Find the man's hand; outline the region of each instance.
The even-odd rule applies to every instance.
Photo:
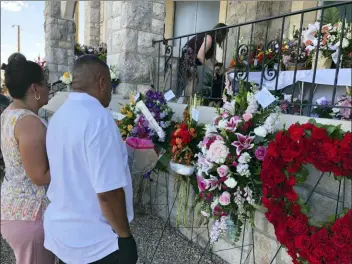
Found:
[[[118,263],[121,264],[136,264],[138,259],[138,256],[136,243],[132,235],[129,237],[125,238],[119,237],[118,240],[119,251],[118,256]]]

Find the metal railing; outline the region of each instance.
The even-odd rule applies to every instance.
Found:
[[[285,113],[313,116],[319,113],[320,117],[327,117],[342,118],[332,112],[338,113],[339,109],[351,110],[351,106],[346,103],[336,103],[346,99],[350,101],[350,97],[342,97],[346,85],[342,86],[342,78],[352,78],[352,40],[351,35],[352,29],[349,12],[352,12],[352,2],[344,2],[335,4],[317,7],[276,16],[191,34],[156,41],[152,41],[158,52],[155,73],[155,80],[154,87],[160,91],[173,90],[177,97],[187,97],[197,93],[207,105],[221,105],[221,99],[227,75],[235,92],[239,82],[247,82],[247,88],[251,89],[249,83],[254,81],[260,88],[265,87],[281,99],[277,102]],[[303,41],[302,34],[307,33],[304,23],[306,13],[319,11],[321,23],[317,24],[316,34],[317,38],[314,43],[315,48],[308,57],[306,51],[313,45]],[[203,56],[197,53],[206,35],[211,35],[213,43],[217,43],[216,39],[220,32],[226,30],[230,31],[222,44],[222,49],[216,44],[212,44],[213,54],[210,59],[211,68],[202,66],[199,58],[206,57],[205,51]],[[324,95],[327,99],[323,102],[316,103],[316,93],[318,86],[322,84],[320,78],[326,74],[321,68],[321,64],[327,57],[330,61],[333,52],[335,57],[335,61],[328,73],[332,77],[326,85],[332,86],[328,94]],[[328,22],[326,14],[337,8],[341,9],[337,37],[334,46],[328,46],[326,31],[331,29],[323,27]],[[286,36],[290,35],[288,27],[291,17],[299,17],[299,26],[292,34],[294,38],[287,41]],[[279,25],[278,33],[273,37],[273,24],[276,29]],[[291,96],[288,100],[283,98],[287,90]],[[309,75],[309,80],[302,78],[302,74]],[[303,72],[302,65],[310,72]],[[289,73],[290,81],[284,79]],[[191,48],[186,43],[195,43]],[[343,117],[351,120],[351,115]],[[189,41],[196,37],[196,41]],[[284,88],[281,82],[285,81]],[[185,60],[189,65],[185,66]],[[259,32],[261,37],[257,38]],[[295,99],[298,95],[299,99]]]

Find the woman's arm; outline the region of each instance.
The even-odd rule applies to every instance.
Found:
[[[205,55],[209,50],[212,46],[212,37],[210,35],[206,35],[206,37],[205,37],[201,47],[200,48],[197,55],[198,60],[204,65],[206,61],[205,59]]]
[[[18,121],[15,127],[15,137],[17,140],[19,145],[19,149],[23,166],[27,176],[30,178],[33,183],[39,186],[45,185],[49,185],[51,179],[46,151],[46,128],[40,120],[39,118],[31,115],[22,118]]]

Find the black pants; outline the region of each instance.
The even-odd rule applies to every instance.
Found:
[[[92,263],[90,264],[118,264],[118,251],[116,251],[107,256],[102,259]],[[60,260],[59,263],[61,264],[65,264],[64,262]]]

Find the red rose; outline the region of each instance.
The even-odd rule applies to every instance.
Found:
[[[304,128],[302,127],[298,124],[293,124],[295,125],[291,125],[291,126],[288,130],[289,133],[292,140],[297,141],[299,141],[304,134]]]
[[[325,129],[323,128],[313,127],[312,132],[312,139],[321,140],[327,137],[327,134]]]
[[[307,250],[309,249],[311,245],[311,241],[309,237],[310,236],[304,235],[299,235],[294,238],[294,241],[296,248],[303,250]]]
[[[298,197],[298,195],[295,190],[294,191],[291,187],[291,190],[286,193],[286,195],[287,199],[291,202],[293,202],[297,201]]]
[[[295,177],[291,176],[290,176],[287,183],[289,186],[293,186],[296,185],[296,181]]]
[[[325,245],[327,244],[329,237],[329,236],[328,232],[326,228],[321,228],[320,230],[311,236],[311,240],[314,246],[321,247],[319,246]]]
[[[271,157],[277,158],[279,155],[279,150],[278,150],[276,145],[275,142],[271,142],[268,147],[268,150],[267,155]]]
[[[301,213],[301,209],[299,205],[297,204],[292,204],[290,208],[290,211],[292,215],[299,215]]]
[[[343,248],[345,248],[347,246],[348,242],[345,236],[339,235],[335,235],[332,237],[332,241],[335,246],[340,249]]]
[[[275,184],[278,184],[284,182],[286,178],[285,174],[280,170],[276,169],[272,171],[272,177]]]

